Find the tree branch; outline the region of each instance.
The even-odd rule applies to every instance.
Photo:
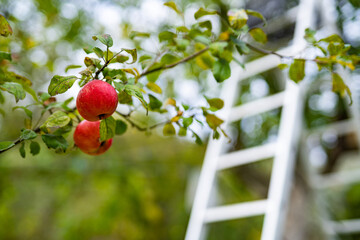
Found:
[[[247,46],[254,51],[262,54],[268,55],[272,54],[270,55],[275,55],[281,58],[291,58],[291,59],[293,58],[289,56],[285,56],[280,54],[276,52],[263,49],[256,47],[248,43],[246,43]]]
[[[118,111],[116,111],[116,113],[125,119],[131,126],[136,128],[137,130],[141,131],[145,131],[153,129],[157,127],[165,124],[171,122],[170,120],[162,122],[152,125],[148,127],[142,127],[137,124],[130,118],[130,114],[124,114]]]
[[[98,79],[99,75],[109,64],[115,57],[123,51],[122,49],[121,51],[115,54],[109,59],[106,62],[105,60],[105,64],[104,64],[101,69],[97,70],[95,74],[94,79]],[[108,56],[108,47],[107,49],[107,58]]]
[[[172,64],[167,65],[155,68],[149,70],[145,70],[144,72],[140,74],[138,78],[140,78],[149,74],[155,72],[162,70],[169,69],[174,67],[180,64],[188,61],[200,55],[210,49],[207,47],[191,55],[176,62]]]
[[[17,145],[24,141],[24,139],[20,138],[16,139],[13,143],[14,143],[14,145],[6,149],[0,150],[0,154],[11,149]],[[38,127],[32,130],[37,133],[38,133],[40,132],[40,128]]]

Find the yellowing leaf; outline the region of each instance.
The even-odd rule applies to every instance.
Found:
[[[206,117],[206,121],[211,129],[216,130],[216,128],[220,126],[224,121],[216,116],[212,114],[207,114]]]
[[[332,82],[333,84],[332,89],[333,91],[339,93],[343,98],[347,92],[348,94],[351,102],[350,105],[352,102],[352,94],[349,88],[344,82],[340,75],[336,73],[332,73]]]
[[[289,75],[290,79],[296,82],[298,82],[302,80],[305,76],[305,60],[303,59],[295,59],[293,63],[291,65],[289,71]]]
[[[152,91],[156,93],[162,94],[160,93],[162,93],[162,89],[155,83],[151,82],[148,82],[146,85],[146,87],[150,89]]]
[[[164,5],[174,10],[176,13],[181,14],[181,12],[178,7],[175,3],[176,2],[170,1],[165,3],[164,4]]]
[[[5,17],[0,14],[0,35],[4,37],[6,37],[10,35],[12,35],[13,32],[11,27],[7,20],[6,21]]]
[[[168,123],[164,125],[163,132],[164,136],[171,136],[176,134],[176,131],[173,125],[171,124],[173,123]]]
[[[228,13],[228,19],[231,26],[232,27],[235,29],[239,29],[246,25],[248,18],[248,16],[245,10],[243,9],[241,9],[236,11],[230,10]]]
[[[201,7],[194,15],[195,19],[197,19],[203,16],[208,15],[212,15],[217,14],[217,11],[211,11],[205,10],[205,9]]]
[[[260,28],[254,28],[250,30],[249,33],[255,41],[259,42],[260,43],[265,44],[267,41],[267,36],[265,32]]]
[[[176,106],[176,100],[172,98],[168,98],[165,102],[165,106],[168,105]]]

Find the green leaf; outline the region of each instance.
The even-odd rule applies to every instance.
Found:
[[[171,124],[173,123],[168,123],[164,125],[163,130],[163,135],[166,136],[171,136],[176,134],[176,131],[173,125]]]
[[[184,32],[185,33],[189,32],[189,29],[187,27],[183,26],[180,26],[176,28],[176,31],[180,32]]]
[[[135,85],[126,85],[124,91],[128,94],[137,98],[140,100],[144,107],[145,108],[147,109],[147,104],[143,97],[143,95],[139,87]]]
[[[131,39],[134,39],[136,37],[141,37],[146,38],[150,37],[150,34],[148,33],[135,31],[131,31],[129,35],[130,40]]]
[[[314,44],[316,41],[315,37],[316,31],[309,28],[306,28],[305,30],[305,34],[304,39],[308,42],[312,44]]]
[[[172,9],[177,13],[180,15],[183,13],[179,10],[179,9],[177,5],[176,6],[175,2],[171,1],[164,3],[164,5]]]
[[[0,104],[3,104],[5,101],[5,99],[1,91],[0,92]]]
[[[91,46],[87,46],[83,48],[83,49],[87,55],[88,54],[89,54],[93,52],[92,48],[93,50],[93,47]]]
[[[349,1],[352,5],[354,8],[360,8],[360,1],[358,0],[349,0]]]
[[[333,42],[340,43],[344,43],[343,39],[337,34],[332,34],[334,35],[331,35],[325,38],[319,40],[319,42],[326,42],[328,43]]]
[[[250,30],[249,33],[255,41],[259,42],[260,43],[265,44],[267,41],[267,36],[265,32],[260,28],[254,28]]]
[[[332,72],[332,82],[333,84],[332,89],[333,91],[339,93],[343,98],[347,92],[348,96],[349,95],[350,100],[350,104],[352,104],[352,94],[349,88],[344,82],[342,78],[341,78],[339,74],[334,72],[333,74]]]
[[[212,114],[207,114],[206,117],[206,121],[211,129],[216,130],[216,128],[220,126],[224,121],[216,116]]]
[[[139,62],[142,62],[153,58],[149,55],[142,55],[141,57],[140,55]]]
[[[20,154],[22,158],[25,158],[26,157],[25,146],[25,142],[23,142],[22,141],[21,146],[19,149]]]
[[[235,11],[231,10],[228,13],[228,19],[231,27],[237,30],[241,29],[242,27],[246,25],[248,18],[248,16],[245,10],[244,9],[240,9]]]
[[[207,15],[211,15],[218,14],[218,12],[216,11],[211,11],[205,10],[205,9],[201,7],[194,15],[194,16],[196,20],[203,16]]]
[[[177,35],[175,33],[168,31],[162,31],[164,32],[160,32],[158,36],[160,42],[167,41],[172,41]]]
[[[162,94],[160,93],[162,93],[162,89],[155,83],[151,82],[148,82],[146,85],[147,88],[156,93]]]
[[[185,111],[186,111],[191,107],[189,105],[183,104],[182,105]]]
[[[116,123],[115,119],[111,116],[102,120],[101,119],[100,126],[100,141],[102,142],[112,138],[115,136],[116,124]]]
[[[30,146],[30,152],[33,156],[37,155],[40,151],[40,146],[38,142],[31,141]]]
[[[229,64],[226,60],[222,59],[220,59],[215,62],[213,67],[212,70],[214,77],[215,78],[217,82],[222,82],[228,78],[230,77],[231,73],[230,65]]]
[[[224,101],[222,99],[218,98],[214,98],[210,99],[206,99],[212,109],[210,110],[214,111],[214,110],[216,111],[222,109],[224,105]]]
[[[44,123],[43,126],[49,128],[56,127],[60,128],[61,127],[67,126],[71,119],[65,112],[60,111],[56,111],[51,115],[49,117]]]
[[[170,53],[166,53],[168,54],[164,54],[161,59],[160,62],[165,65],[171,64],[176,62],[180,59],[178,57]]]
[[[69,72],[68,71],[68,70],[73,69],[80,68],[83,66],[79,65],[70,65],[65,68],[65,73]]]
[[[13,111],[17,109],[23,109],[27,116],[31,119],[32,119],[32,111],[23,106],[17,106],[13,107],[12,111],[13,109]]]
[[[43,141],[49,149],[55,149],[57,153],[58,152],[65,152],[69,145],[65,138],[64,137],[60,135],[60,136],[49,134],[45,134],[41,136]]]
[[[248,10],[245,10],[247,14],[258,18],[262,20],[263,22],[264,27],[267,23],[266,22],[266,20],[262,14],[256,11],[247,9]]]
[[[188,46],[190,45],[190,41],[186,39],[181,39],[177,38],[176,40],[175,38],[176,46],[177,50],[181,51],[185,51]]]
[[[129,61],[129,57],[121,54],[119,55],[117,55],[115,59],[117,61],[115,62],[123,63],[127,61],[128,59]]]
[[[183,120],[182,124],[183,122],[183,127],[186,128],[188,128],[193,122],[193,118],[192,117],[188,117],[188,118],[183,117],[182,120]]]
[[[0,60],[4,60],[3,59],[11,61],[12,60],[11,53],[5,52],[0,51]]]
[[[84,64],[88,67],[93,66],[97,66],[95,67],[101,68],[100,62],[101,64],[101,62],[102,61],[96,58],[85,57],[84,62]]]
[[[180,127],[178,134],[180,136],[186,136],[187,134],[187,129],[183,127]]]
[[[104,57],[104,53],[100,48],[96,47],[94,47],[93,50],[96,55],[100,58],[103,58]]]
[[[127,64],[132,64],[136,62],[137,60],[137,50],[135,49],[121,49],[126,52],[132,56],[132,62],[131,62]]]
[[[302,80],[305,76],[305,60],[303,59],[295,59],[293,63],[290,65],[289,74],[290,79],[297,83],[298,82]]]
[[[194,132],[191,133],[193,133],[193,137],[195,137],[195,140],[196,144],[200,145],[204,144],[203,143],[200,137]]]
[[[94,41],[95,40],[96,41],[97,39],[102,43],[108,47],[112,47],[113,45],[113,41],[112,37],[108,34],[105,34],[101,35],[97,35],[92,37]]]
[[[220,137],[220,133],[216,130],[214,130],[213,133],[213,139],[219,139]]]
[[[156,81],[160,75],[162,71],[160,70],[158,71],[156,71],[152,73],[146,75],[147,78],[149,82],[156,82]],[[149,71],[153,69],[156,69],[163,66],[163,64],[161,63],[156,63],[152,65],[148,70]]]
[[[13,33],[12,29],[10,25],[3,15],[0,14],[0,35],[4,37],[7,37]]]
[[[159,110],[161,108],[162,104],[163,103],[154,96],[150,94],[149,95],[149,106],[150,110]]]
[[[224,51],[225,49],[228,45],[228,43],[226,42],[213,42],[215,43],[211,43],[209,47],[212,54],[212,55],[216,56],[220,56]]]
[[[328,47],[328,51],[330,55],[331,56],[335,56],[341,54],[343,49],[344,49],[344,44],[340,43],[336,43],[330,42],[332,43],[329,43]]]
[[[3,141],[1,142],[0,143],[0,151],[3,151],[8,149],[16,145],[14,143],[13,141]]]
[[[195,59],[196,64],[202,69],[205,70],[210,69],[213,67],[215,59],[214,61],[214,59],[208,51],[205,52],[197,57]],[[198,51],[199,51],[205,48],[205,45],[200,43],[196,43],[195,46],[195,50]]]
[[[115,134],[117,135],[121,135],[125,133],[127,129],[127,125],[124,121],[120,120],[116,120]]]
[[[118,98],[118,102],[121,104],[126,104],[131,105],[132,103],[132,99],[131,95],[127,94],[125,91],[121,91],[120,93],[119,91]]]
[[[29,129],[22,129],[21,132],[20,138],[26,140],[28,140],[33,139],[37,137],[37,132],[36,134],[33,130]]]
[[[242,41],[233,36],[230,37],[230,38],[235,45],[237,50],[241,56],[242,55],[245,54],[245,55],[250,53],[250,49],[249,48],[244,41]]]
[[[200,22],[199,25],[200,27],[205,28],[207,28],[210,32],[212,29],[212,25],[211,21],[207,20],[207,21]]]
[[[48,93],[52,96],[66,92],[69,88],[71,88],[77,78],[76,76],[69,76],[65,77],[57,75],[55,75],[51,80],[50,84],[48,88]]]
[[[0,85],[0,89],[6,90],[6,91],[15,96],[16,103],[17,102],[25,98],[26,94],[24,89],[22,85],[18,83],[12,82],[5,82],[4,84]]]
[[[287,64],[281,63],[283,64],[279,64],[277,67],[282,70],[286,69],[288,66]]]

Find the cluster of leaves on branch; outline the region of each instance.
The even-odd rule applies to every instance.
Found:
[[[160,32],[157,37],[161,45],[158,53],[152,54],[141,48],[141,42],[150,37],[150,33],[133,31],[128,35],[136,48],[132,49],[123,48],[119,49],[113,49],[113,38],[107,34],[93,36],[93,40],[98,41],[103,45],[99,47],[87,47],[83,49],[88,55],[84,60],[84,67],[80,65],[70,65],[65,69],[65,73],[70,69],[83,68],[78,75],[68,76],[61,76],[57,75],[52,78],[47,93],[37,93],[31,87],[31,81],[8,70],[11,59],[11,53],[5,52],[0,52],[0,89],[14,95],[16,102],[25,98],[27,91],[32,97],[35,102],[27,106],[18,106],[13,109],[21,109],[26,113],[25,126],[17,140],[0,142],[0,153],[9,149],[15,145],[21,143],[20,154],[25,157],[25,144],[30,142],[30,152],[34,155],[39,152],[40,146],[35,140],[39,135],[48,148],[52,148],[57,152],[66,152],[69,148],[69,144],[66,139],[72,130],[81,120],[76,108],[67,107],[73,98],[68,99],[63,102],[58,102],[54,96],[66,92],[76,81],[80,87],[95,79],[100,79],[112,85],[117,91],[119,104],[129,105],[129,111],[125,113],[116,111],[113,116],[102,120],[100,126],[100,140],[103,141],[124,133],[129,125],[141,131],[149,132],[156,127],[162,126],[164,136],[176,135],[185,136],[191,133],[196,142],[201,144],[202,140],[192,128],[192,123],[196,121],[212,129],[214,139],[219,139],[221,131],[226,137],[225,131],[221,127],[223,120],[216,116],[215,112],[223,108],[225,102],[218,98],[206,98],[208,106],[191,106],[180,103],[172,98],[167,98],[156,81],[164,71],[183,63],[190,63],[193,68],[193,74],[198,75],[204,71],[211,71],[214,78],[219,84],[231,76],[230,62],[235,61],[243,67],[245,66],[236,59],[235,54],[245,55],[253,51],[263,54],[273,54],[283,58],[291,58],[293,61],[289,69],[289,77],[297,83],[305,77],[305,61],[313,61],[317,63],[320,70],[324,68],[329,70],[332,74],[333,80],[333,90],[343,95],[350,92],[339,74],[335,72],[335,66],[339,65],[354,70],[359,61],[359,57],[347,54],[350,46],[344,43],[340,36],[334,35],[317,41],[314,36],[315,32],[308,29],[305,34],[305,39],[311,44],[322,51],[324,56],[313,59],[296,59],[257,47],[243,40],[248,34],[256,42],[263,44],[267,42],[267,34],[259,27],[250,28],[247,23],[249,17],[259,18],[266,24],[264,17],[256,11],[242,9],[229,11],[226,19],[218,12],[200,8],[194,15],[197,22],[190,26],[183,25],[171,27],[165,31]],[[153,125],[144,126],[136,122],[131,115],[140,108],[144,108],[147,116],[151,112],[159,114],[167,114],[167,120]],[[217,15],[227,29],[216,35],[212,30],[212,22],[203,18],[208,15]],[[6,37],[12,33],[11,28],[3,16],[0,16],[0,35]],[[180,17],[184,18],[184,14],[174,2],[168,2],[164,5],[175,11]],[[40,118],[34,123],[30,106],[37,106],[41,111]],[[4,103],[4,98],[0,90],[0,103]],[[282,63],[280,68],[288,66]]]

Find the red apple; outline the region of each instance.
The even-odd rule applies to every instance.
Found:
[[[92,80],[85,85],[80,91],[77,97],[76,104],[79,114],[85,119],[89,121],[97,121],[111,116],[116,109],[118,104],[118,98],[116,90],[108,83],[100,80]]]
[[[100,121],[92,122],[85,120],[81,122],[80,122],[76,128],[74,132],[73,138],[74,138],[75,145],[80,148],[81,151],[90,155],[99,155],[103,153],[109,149],[112,144],[112,139],[107,140],[102,142],[100,142]]]

